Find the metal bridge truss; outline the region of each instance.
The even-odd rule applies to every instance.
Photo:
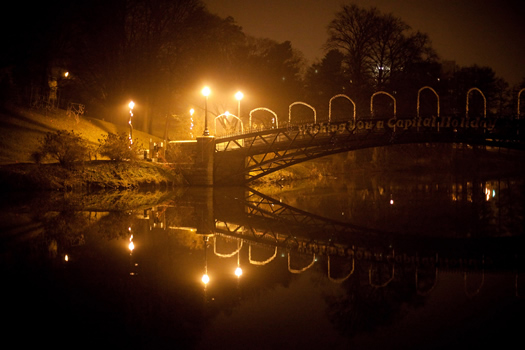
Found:
[[[386,127],[388,120],[369,119],[356,122],[338,122],[300,125],[249,133],[226,137],[217,137],[216,142],[216,155],[235,155],[246,158],[244,168],[235,170],[238,174],[243,173],[247,183],[268,174],[305,161],[333,154],[367,148],[386,146],[396,144],[419,143],[462,143],[519,149],[525,148],[520,136],[513,127],[487,129],[460,129],[456,128],[440,129],[433,126],[417,128]],[[232,176],[231,172],[227,175],[219,171],[215,180],[216,184],[227,182],[227,176]],[[220,167],[221,157],[219,156],[215,168]]]
[[[384,245],[384,238],[390,236],[391,233],[374,230],[330,219],[307,212],[285,204],[281,202],[252,189],[249,189],[244,200],[244,217],[247,222],[238,222],[239,224],[257,228],[260,232],[278,232],[290,237],[298,237],[296,236],[321,238],[327,241],[336,243],[337,237],[343,235],[355,237],[359,235],[366,236],[367,241],[378,237]],[[227,218],[226,214],[221,214],[218,207],[215,214],[219,217],[224,217],[224,221],[232,221]]]

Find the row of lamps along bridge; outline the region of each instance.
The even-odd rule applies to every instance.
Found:
[[[208,97],[211,93],[211,89],[206,85],[201,91],[202,95],[206,98],[204,103],[205,107],[205,126],[203,136],[208,136],[210,135],[208,127],[208,115],[207,111]],[[133,142],[132,139],[133,126],[132,125],[133,109],[135,104],[132,100],[129,105],[129,129],[130,127],[129,135],[130,147]],[[238,102],[238,108],[237,119],[240,115],[240,102],[244,96],[242,92],[238,91],[235,95],[235,97]],[[517,118],[520,119],[520,97],[523,92],[525,92],[525,88],[522,88],[518,93],[517,114]],[[434,92],[438,100],[438,116],[439,114],[439,97],[435,91],[427,86],[420,89],[420,93],[424,89],[428,88]],[[482,92],[477,88],[471,88],[467,94],[467,113],[468,111],[468,99],[469,93],[473,90],[477,90],[485,98]],[[190,109],[191,121],[191,128],[193,128],[193,117],[194,109]],[[373,96],[380,93],[384,93],[390,96],[392,96],[387,93],[380,91],[381,92],[376,92]],[[419,107],[419,93],[418,95],[418,109]],[[355,104],[354,106],[354,120],[355,118]],[[230,115],[227,111],[223,115]],[[341,95],[335,95],[332,99],[336,97]],[[394,108],[394,115],[395,113],[395,106]],[[315,118],[315,111],[314,113],[314,120]],[[330,112],[329,117],[330,119]]]
[[[211,89],[206,85],[201,91],[202,94],[205,98],[205,126],[203,136],[209,136],[208,121],[208,115],[207,111],[208,97],[211,93]],[[128,106],[129,108],[129,122],[128,120],[129,128],[129,137],[130,145],[133,143],[132,138],[133,128],[132,124],[133,110],[135,103],[131,100]],[[240,116],[240,101],[243,99],[244,95],[240,90],[235,94],[235,98],[238,102],[238,116]],[[193,119],[194,109],[190,109],[190,113],[192,120],[192,128],[193,126]],[[230,115],[227,111],[224,115]]]

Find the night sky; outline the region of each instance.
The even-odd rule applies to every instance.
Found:
[[[223,17],[232,16],[243,29],[246,34],[273,39],[279,42],[289,40],[294,48],[302,52],[311,63],[323,57],[322,46],[327,38],[326,28],[343,2],[349,4],[353,3],[365,8],[376,7],[383,13],[391,13],[413,28],[429,35],[433,47],[442,60],[454,60],[459,66],[469,66],[474,65],[491,67],[498,77],[505,79],[511,86],[520,83],[525,76],[525,10],[521,0],[396,0],[356,0],[352,1],[330,0],[204,0],[210,11]]]

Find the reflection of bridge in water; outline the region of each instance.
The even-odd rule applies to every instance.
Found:
[[[251,189],[237,193],[207,189],[202,189],[205,193],[191,199],[188,203],[194,203],[198,220],[185,224],[190,227],[195,227],[197,235],[204,236],[217,256],[227,258],[237,256],[242,249],[247,249],[250,264],[258,266],[270,264],[278,257],[287,257],[289,272],[297,274],[308,270],[317,264],[326,264],[328,279],[340,283],[354,276],[356,271],[367,272],[369,284],[374,287],[385,287],[396,279],[396,270],[412,271],[418,292],[429,291],[437,283],[440,271],[463,272],[466,286],[470,277],[481,283],[475,292],[482,288],[485,272],[503,272],[516,273],[516,293],[518,293],[518,279],[525,271],[525,256],[521,250],[524,241],[523,237],[454,238],[410,236],[370,229],[328,219],[297,209]]]

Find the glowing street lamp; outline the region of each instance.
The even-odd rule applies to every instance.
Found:
[[[235,95],[235,97],[238,101],[238,113],[237,115],[240,119],[240,102],[243,98],[244,96],[242,92],[240,91],[238,91]]]
[[[130,112],[129,119],[129,126],[130,128],[129,135],[130,147],[133,143],[132,136],[133,129],[132,124],[133,111],[134,105],[135,105],[133,101],[130,101],[129,105],[128,105],[130,109],[129,114]]]
[[[211,92],[210,88],[206,86],[206,87],[203,88],[201,92],[205,98],[205,128],[203,134],[203,136],[209,136],[209,133],[207,119],[207,107],[208,97]]]
[[[239,267],[237,267],[235,271],[235,275],[238,277],[240,277],[242,274],[242,269]]]

